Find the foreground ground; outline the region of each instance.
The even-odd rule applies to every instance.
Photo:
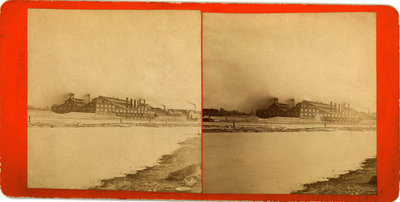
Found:
[[[143,191],[166,192],[182,192],[201,193],[201,136],[187,139],[181,143],[180,142],[181,148],[169,155],[164,155],[160,160],[158,165],[141,170],[134,174],[129,174],[123,177],[117,177],[110,179],[101,180],[101,185],[94,187],[91,189],[114,190]]]
[[[292,192],[292,194],[319,194],[342,195],[377,195],[376,158],[371,158],[364,161],[361,168],[353,171],[351,171],[336,178],[332,178],[326,181],[322,181],[308,184],[304,185],[304,189],[299,191]]]

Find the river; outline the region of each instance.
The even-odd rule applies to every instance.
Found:
[[[274,132],[252,133],[203,133],[203,193],[249,193],[288,194],[293,191],[301,189],[303,184],[310,183],[336,176],[358,168],[365,159],[376,156],[376,131],[331,131],[323,132]]]
[[[158,161],[162,155],[169,154],[179,148],[178,143],[199,133],[199,127],[163,127],[159,128],[153,127],[80,127],[76,128],[70,127],[40,128],[30,127],[28,130],[28,188],[47,188],[70,189],[86,189],[94,186],[99,185],[100,180],[120,176],[129,173],[133,173],[140,169],[157,164]]]

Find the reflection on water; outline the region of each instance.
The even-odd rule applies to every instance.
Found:
[[[203,140],[203,192],[208,193],[256,193],[287,194],[302,187],[302,185],[338,175],[359,167],[361,162],[367,158],[376,156],[376,131],[331,131],[329,132],[282,132],[248,133],[204,133]]]
[[[92,127],[88,128],[28,128],[28,188],[54,188],[77,189],[85,189],[97,185],[100,180],[120,176],[126,173],[132,173],[139,169],[154,165],[162,155],[171,153],[179,147],[178,143],[188,137],[198,133],[199,128],[195,127],[177,127],[161,128],[139,127],[111,127],[107,128],[101,127],[95,128]]]

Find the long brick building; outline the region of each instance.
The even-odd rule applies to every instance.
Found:
[[[362,119],[367,119],[372,117],[365,116],[365,113],[361,112],[357,112],[356,110],[352,109],[348,103],[337,104],[337,103],[330,102],[330,104],[326,104],[321,102],[314,102],[305,100],[295,105],[293,98],[289,104],[279,103],[278,99],[275,99],[273,103],[266,109],[262,110],[257,110],[256,115],[261,118],[282,117],[296,117],[304,119],[316,119],[329,122],[340,122],[344,123],[349,122],[356,122]]]
[[[155,113],[152,107],[145,103],[145,99],[141,99],[135,100],[127,98],[125,100],[117,98],[102,96],[97,97],[92,100],[88,99],[87,101],[80,99],[75,98],[72,93],[69,98],[65,100],[64,104],[58,105],[53,105],[51,110],[57,113],[80,112],[92,113],[108,115],[114,115],[127,118],[142,119],[155,117]]]

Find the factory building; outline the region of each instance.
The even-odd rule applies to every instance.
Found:
[[[352,122],[359,121],[360,119],[358,112],[350,108],[350,105],[346,103],[340,104],[330,102],[330,104],[326,104],[321,102],[317,102],[307,101],[304,100],[296,105],[293,109],[288,112],[288,116],[301,118],[306,119],[318,119],[323,121],[334,122]],[[290,113],[295,112],[297,113]]]
[[[111,115],[121,116],[121,117],[138,119],[149,118],[155,118],[155,113],[149,105],[145,103],[145,99],[140,99],[136,100],[130,99],[128,97],[124,100],[122,99],[102,96],[98,96],[100,97],[95,98],[90,102],[86,105],[82,107],[80,111],[83,112]]]
[[[125,100],[117,98],[108,97],[102,96],[97,97],[92,100],[90,98],[86,101],[82,99],[77,99],[71,96],[66,100],[64,104],[60,105],[55,105],[52,107],[52,111],[59,113],[78,112],[93,113],[105,115],[114,115],[127,118],[137,119],[141,119],[154,118],[156,115],[152,107],[145,103],[145,99],[141,99],[135,100],[127,98]]]
[[[264,118],[268,118],[280,116],[281,117],[286,116],[287,112],[290,108],[289,104],[279,103],[277,98],[275,98],[274,102],[265,110],[258,110],[256,113],[257,116]]]
[[[323,121],[341,123],[356,122],[362,119],[372,118],[369,116],[361,116],[362,112],[358,112],[351,108],[349,104],[345,103],[341,104],[330,102],[330,104],[326,104],[321,102],[315,102],[303,100],[303,101],[294,105],[294,99],[291,100],[290,104],[279,103],[277,98],[274,103],[270,105],[267,109],[263,110],[257,110],[257,116],[262,118],[281,117],[295,117],[303,119],[315,119]]]
[[[88,103],[84,101],[86,100],[74,98],[74,94],[71,94],[68,99],[66,99],[64,103],[60,105],[53,105],[51,110],[57,113],[66,113],[79,111],[83,106],[87,104]]]

